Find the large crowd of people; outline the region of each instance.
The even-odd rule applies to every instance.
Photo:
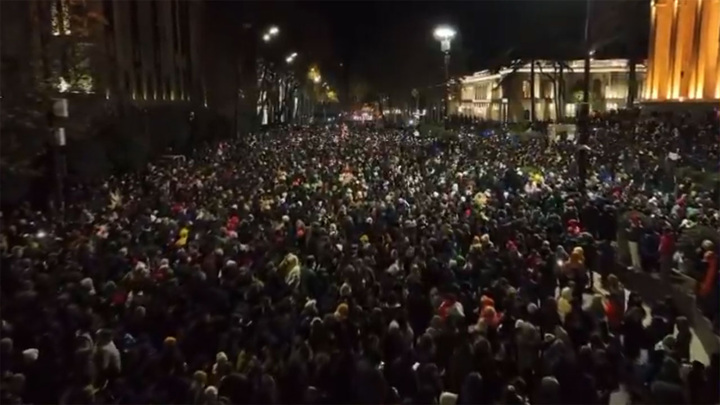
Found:
[[[717,121],[700,127],[673,116],[640,120],[613,115],[596,118],[589,146],[590,173],[586,191],[579,192],[575,142],[517,136],[498,130],[479,134],[464,130],[454,139],[430,139],[397,129],[307,127],[270,131],[199,149],[193,156],[150,164],[146,171],[108,179],[103,185],[72,187],[62,216],[34,211],[27,206],[2,215],[2,321],[0,402],[10,404],[190,404],[247,403],[482,404],[719,403],[717,352],[704,365],[693,356],[689,322],[670,301],[647,302],[621,285],[622,271],[656,271],[664,278],[677,262],[675,243],[691,226],[719,227],[717,191],[674,175],[678,165],[715,170],[719,159]],[[710,310],[718,301],[716,241],[700,240],[690,260],[702,268],[698,292]],[[617,243],[628,243],[632,268],[617,265]]]

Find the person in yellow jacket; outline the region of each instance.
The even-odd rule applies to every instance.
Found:
[[[294,288],[299,287],[301,274],[301,268],[299,260],[297,256],[291,253],[288,253],[278,267],[280,274],[288,285]]]
[[[187,242],[189,234],[189,229],[187,228],[182,228],[179,233],[179,238],[175,241],[175,246],[179,247],[183,247],[187,245]]]

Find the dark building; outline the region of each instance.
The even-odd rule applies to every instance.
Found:
[[[205,103],[200,46],[204,17],[204,3],[200,0],[30,0],[19,2],[2,2],[2,53],[4,60],[16,59],[30,67],[39,80],[44,79],[51,82],[59,93],[92,94],[108,98],[119,97],[140,102],[167,102],[180,101],[198,103]]]
[[[114,72],[114,90],[109,93],[128,96],[136,100],[155,101],[192,101],[196,103],[205,103],[201,57],[199,51],[202,32],[203,10],[204,4],[199,0],[102,0],[103,9],[107,24],[105,29],[107,37],[106,42]]]

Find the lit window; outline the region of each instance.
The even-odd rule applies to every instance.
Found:
[[[60,14],[61,28],[62,32],[66,35],[71,35],[70,22],[70,6],[67,0],[60,0]]]
[[[60,13],[58,9],[58,5],[56,2],[51,4],[51,14],[52,34],[55,36],[59,36],[61,33],[61,28]]]
[[[70,24],[70,7],[67,0],[56,0],[51,3],[51,31],[53,36],[67,35],[71,35]]]
[[[565,107],[565,116],[568,117],[575,117],[576,115],[576,104],[574,103],[567,103]]]
[[[65,93],[66,91],[67,93],[70,88],[70,84],[62,77],[60,77],[55,87],[61,93]]]
[[[524,82],[523,80],[522,86],[523,98],[531,98],[531,89],[530,82],[526,80]]]

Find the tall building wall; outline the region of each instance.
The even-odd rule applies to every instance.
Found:
[[[3,18],[3,54],[7,55],[21,49],[26,53],[27,65],[37,65],[48,71],[55,81],[66,80],[75,63],[81,63],[92,77],[91,84],[82,89],[82,93],[124,98],[139,101],[183,101],[204,102],[202,80],[202,36],[204,27],[203,0],[29,0],[17,2],[2,2]],[[77,92],[78,88],[67,90],[58,84],[58,92]]]
[[[654,101],[677,100],[720,100],[720,0],[654,0],[651,9],[650,51],[648,61],[648,84],[645,90],[645,98]]]

